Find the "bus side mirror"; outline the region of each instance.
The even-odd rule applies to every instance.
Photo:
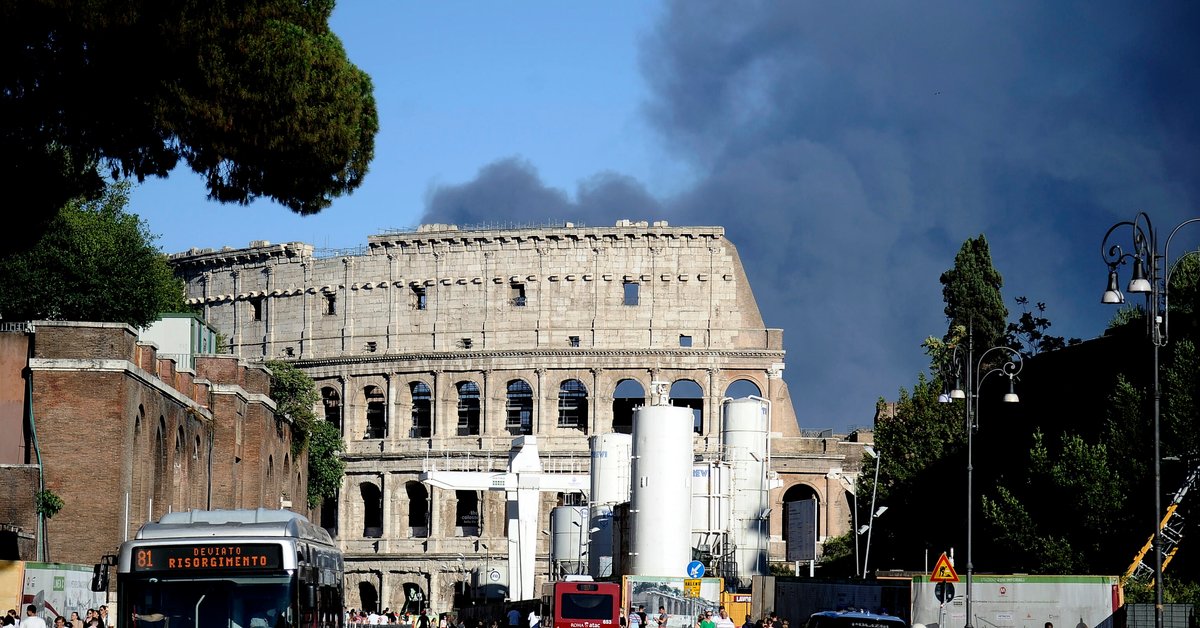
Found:
[[[90,589],[94,592],[103,592],[108,590],[109,579],[108,570],[108,565],[104,563],[99,563],[94,566]]]

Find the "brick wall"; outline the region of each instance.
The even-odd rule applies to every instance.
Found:
[[[252,444],[256,457],[288,451],[290,431],[281,436],[274,428],[274,406],[269,397],[269,373],[261,366],[250,366],[233,358],[213,358],[198,375],[176,369],[174,362],[157,359],[152,347],[136,344],[136,330],[124,325],[88,323],[37,322],[34,357],[27,362],[32,382],[32,410],[45,471],[45,486],[63,498],[64,509],[47,523],[48,560],[92,564],[103,554],[111,553],[143,523],[170,511],[208,508],[212,486],[214,507],[222,505],[220,495],[239,494],[224,507],[279,507],[279,495],[296,481],[280,474],[271,481],[238,471],[238,414],[249,412],[257,426]],[[29,497],[5,500],[10,520],[23,522],[30,518],[32,497],[37,484],[26,479],[0,466],[0,494]],[[301,482],[306,482],[306,469],[301,469]],[[248,479],[254,480],[249,488],[241,485]]]

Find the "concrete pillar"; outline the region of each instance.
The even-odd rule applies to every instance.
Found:
[[[391,544],[389,540],[396,537],[392,503],[393,502],[394,484],[393,476],[387,473],[383,473],[380,477],[382,507],[381,518],[382,530],[381,541],[384,547],[381,547],[381,551]]]

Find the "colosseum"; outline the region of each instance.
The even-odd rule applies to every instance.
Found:
[[[471,229],[438,223],[369,237],[367,247],[350,251],[320,251],[305,243],[251,242],[249,248],[197,249],[171,256],[192,302],[224,337],[227,350],[244,359],[287,359],[309,374],[320,389],[326,419],[340,426],[346,445],[347,473],[339,495],[312,514],[337,537],[346,554],[348,606],[400,608],[418,589],[439,611],[488,592],[478,578],[508,560],[504,492],[447,490],[420,482],[422,471],[435,467],[504,472],[514,437],[535,435],[545,471],[586,472],[590,462],[589,435],[631,431],[633,409],[644,404],[652,381],[670,382],[671,403],[694,409],[693,445],[698,458],[718,450],[721,399],[754,395],[769,400],[770,408],[770,561],[783,563],[786,544],[785,502],[817,499],[819,538],[843,534],[850,528],[853,484],[870,431],[841,435],[799,428],[785,381],[782,330],[765,326],[736,249],[721,227],[680,227],[623,220],[611,227],[555,226]],[[548,530],[551,508],[579,500],[576,495],[542,493],[538,524]],[[539,582],[553,577],[546,534],[538,543]]]

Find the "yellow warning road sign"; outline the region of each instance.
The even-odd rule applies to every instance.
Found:
[[[684,579],[684,593],[685,597],[697,598],[700,597],[700,592],[702,581],[701,579]]]
[[[951,564],[946,554],[943,552],[934,567],[930,577],[930,581],[935,582],[959,582],[959,577]]]

